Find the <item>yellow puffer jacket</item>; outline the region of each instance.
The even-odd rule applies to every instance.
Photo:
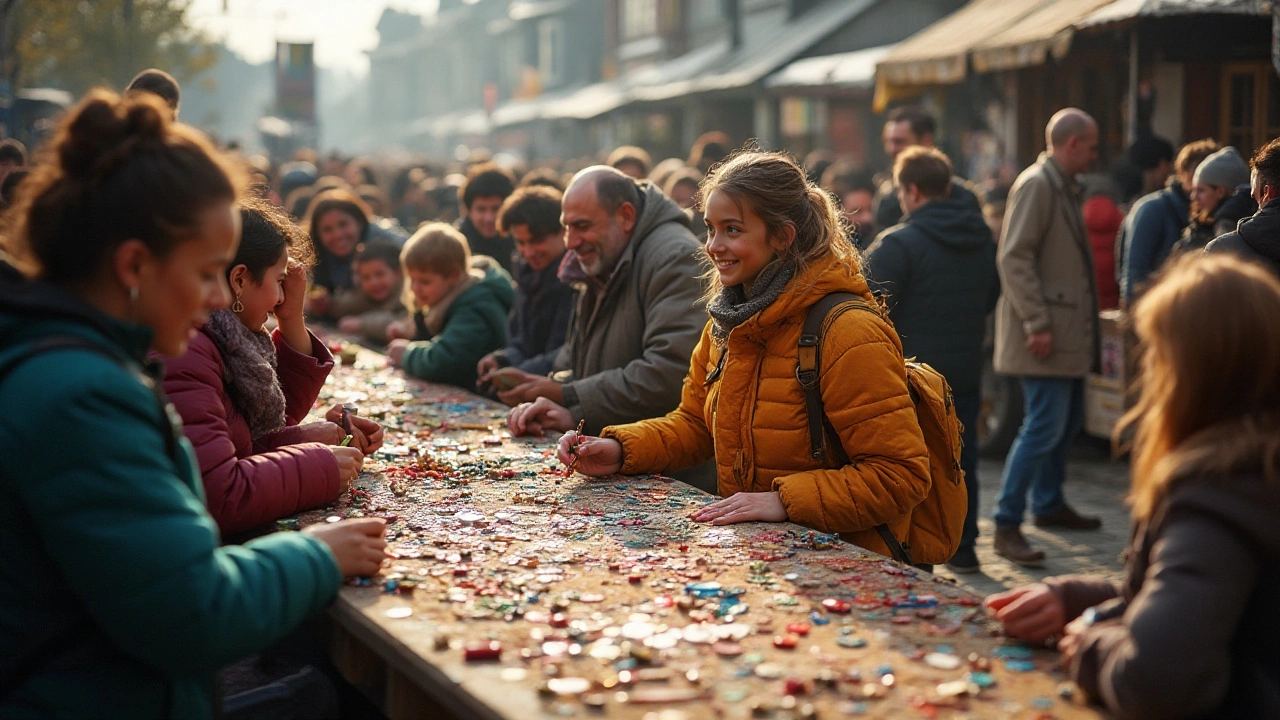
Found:
[[[873,527],[886,521],[899,539],[907,536],[912,509],[926,497],[930,488],[929,459],[908,390],[900,340],[892,326],[871,312],[849,311],[827,322],[821,345],[821,386],[824,408],[850,460],[850,465],[832,470],[811,459],[804,396],[796,377],[798,339],[807,309],[830,292],[850,292],[872,300],[865,280],[852,261],[827,256],[810,265],[773,304],[731,331],[725,347],[728,355],[720,376],[708,383],[722,351],[714,347],[709,323],[693,353],[680,407],[664,417],[604,429],[602,436],[616,438],[624,447],[623,473],[671,472],[716,458],[719,494],[725,498],[737,492],[778,491],[790,521],[825,532],[840,533],[845,540],[884,555],[889,551]]]

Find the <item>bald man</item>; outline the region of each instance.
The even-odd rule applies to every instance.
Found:
[[[510,378],[494,377],[498,385],[519,383],[498,396],[514,407],[507,424],[515,435],[568,431],[585,421],[585,433],[596,434],[606,426],[661,416],[678,406],[692,351],[707,321],[701,281],[700,246],[690,228],[687,214],[650,182],[638,182],[609,166],[595,166],[577,173],[563,196],[561,216],[568,250],[560,270],[561,279],[582,289],[570,323],[569,335],[556,360],[551,378],[503,370]]]
[[[1091,167],[1097,156],[1098,128],[1094,119],[1080,109],[1070,108],[1056,112],[1046,127],[1047,151],[1018,177],[1011,190],[997,261],[1003,291],[996,309],[995,371],[1020,378],[1027,413],[1005,464],[995,520],[997,553],[1022,566],[1037,567],[1043,564],[1044,552],[1030,548],[1020,529],[1030,491],[1034,523],[1041,528],[1097,529],[1101,521],[1081,516],[1067,505],[1062,491],[1068,450],[1084,422],[1084,378],[1096,366],[1098,309],[1093,259],[1081,211],[1081,189],[1075,177]]]

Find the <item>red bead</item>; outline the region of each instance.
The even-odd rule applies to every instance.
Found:
[[[786,626],[786,632],[801,636],[806,636],[812,627],[807,623],[791,623]]]
[[[464,651],[464,658],[466,662],[500,660],[502,647],[500,642],[496,641],[483,641],[468,644]]]
[[[775,647],[783,649],[793,649],[799,644],[799,637],[792,634],[787,635],[779,635],[774,637],[773,642]]]
[[[807,683],[799,678],[791,677],[785,680],[784,694],[791,696],[806,694],[808,691]]]
[[[671,608],[675,603],[674,599],[668,595],[663,595],[654,599],[653,603],[656,608]]]
[[[851,610],[851,605],[848,601],[832,598],[826,598],[821,603],[826,610],[833,613],[848,614]]]
[[[556,613],[551,616],[550,622],[550,626],[554,628],[567,628],[569,624],[568,618],[563,613]]]

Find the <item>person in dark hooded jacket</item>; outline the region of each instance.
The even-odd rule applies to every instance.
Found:
[[[958,416],[964,426],[962,459],[969,495],[969,510],[959,549],[949,566],[956,572],[975,572],[979,565],[973,548],[977,535],[977,429],[986,317],[994,308],[1000,292],[996,263],[996,245],[980,211],[969,202],[951,193],[951,164],[946,155],[936,149],[916,146],[902,152],[895,163],[894,180],[905,215],[903,223],[885,230],[868,250],[866,271],[872,288],[885,302],[902,341],[905,356],[918,358],[941,372],[952,386]]]
[[[1280,193],[1280,137],[1268,143],[1251,157],[1251,196],[1260,208],[1253,216],[1241,220],[1236,230],[1222,235],[1208,244],[1204,250],[1210,253],[1231,252],[1244,259],[1263,263],[1280,277],[1280,202],[1276,201]]]

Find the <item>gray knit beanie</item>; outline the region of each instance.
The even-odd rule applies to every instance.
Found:
[[[1193,177],[1193,183],[1223,187],[1233,190],[1240,185],[1246,185],[1250,183],[1250,169],[1235,147],[1227,146],[1210,155],[1203,160],[1197,168]]]

